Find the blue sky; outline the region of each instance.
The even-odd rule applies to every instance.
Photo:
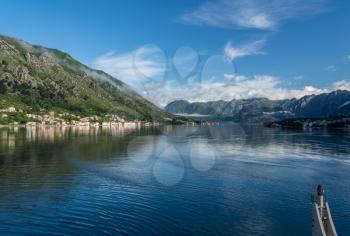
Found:
[[[161,106],[174,99],[185,99],[196,101],[255,97],[262,96],[277,99],[302,96],[306,94],[326,92],[338,89],[350,89],[350,29],[350,2],[345,0],[256,0],[174,1],[78,1],[53,1],[35,0],[31,1],[1,0],[0,34],[17,37],[34,44],[39,44],[67,52],[80,61],[92,67],[102,69],[129,84],[142,94]]]

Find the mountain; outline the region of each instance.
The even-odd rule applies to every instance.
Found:
[[[168,104],[165,108],[166,111],[174,114],[181,114],[185,115],[189,114],[210,115],[215,116],[221,119],[245,122],[262,122],[285,119],[296,118],[325,118],[337,116],[350,116],[350,91],[343,90],[339,90],[330,93],[326,93],[318,95],[311,95],[305,96],[299,99],[273,100],[270,100],[266,98],[259,98],[243,99],[227,101],[197,102],[192,103],[182,100],[174,101]]]
[[[197,102],[192,103],[182,100],[173,101],[166,106],[165,110],[170,113],[187,116],[192,114],[205,115],[209,115],[218,119],[232,120],[240,122],[243,121],[250,122],[271,121],[277,119],[287,118],[292,116],[288,110],[284,110],[283,106],[290,101],[289,100],[277,101],[270,100],[266,98],[254,98],[250,99],[243,99],[227,101]]]
[[[115,114],[127,120],[164,120],[177,119],[172,115],[168,114],[156,106],[139,95],[125,84],[119,80],[102,71],[89,68],[62,51],[29,44],[21,40],[5,36],[0,36],[0,108],[3,109],[12,106],[31,113],[38,112],[52,111],[69,112],[80,115],[98,115]]]
[[[329,93],[326,93],[318,95],[313,95],[305,96],[298,100],[293,101],[289,105],[289,109],[294,113],[295,117],[299,118],[325,118],[333,116],[338,116],[342,115],[346,116],[350,115],[350,91],[343,90],[340,90]]]
[[[227,102],[223,101],[219,101],[203,103],[197,102],[199,103],[191,103],[187,101],[183,100],[178,100],[168,104],[165,108],[166,111],[170,113],[177,114],[175,113],[184,114],[196,114],[207,115],[211,114],[211,115],[220,113]]]

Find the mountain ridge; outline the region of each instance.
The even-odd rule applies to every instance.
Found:
[[[296,118],[325,118],[335,116],[350,116],[350,91],[344,90],[339,90],[328,93],[325,93],[317,95],[306,95],[299,99],[294,98],[282,100],[271,100],[267,98],[234,99],[230,101],[221,101],[223,100],[206,102],[190,102],[183,100],[177,100],[170,103],[165,107],[165,110],[170,113],[177,114],[189,114],[196,113],[202,115],[211,115],[226,120],[254,122],[262,122],[285,119]]]
[[[137,93],[131,88],[123,82],[100,70],[93,69],[83,64],[76,60],[68,54],[57,49],[52,49],[37,45],[33,45],[22,40],[8,36],[0,35],[0,108],[3,109],[11,105],[16,106],[28,112],[38,112],[51,111],[70,112],[81,115],[98,115],[115,114],[127,120],[155,120],[160,121],[178,119],[174,116],[167,113]]]

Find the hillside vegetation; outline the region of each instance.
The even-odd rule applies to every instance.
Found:
[[[35,113],[51,111],[62,112],[68,112],[82,116],[114,114],[127,120],[143,120],[172,121],[177,119],[176,117],[168,114],[156,106],[139,95],[121,81],[101,71],[92,69],[82,64],[67,54],[58,50],[32,45],[20,40],[4,36],[0,36],[0,109],[8,108],[9,106],[13,106],[26,112]]]

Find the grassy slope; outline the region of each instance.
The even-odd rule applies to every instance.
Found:
[[[48,110],[67,111],[82,115],[93,115],[116,114],[130,120],[132,119],[149,120],[162,120],[166,118],[174,118],[174,116],[168,114],[139,95],[122,82],[101,71],[94,70],[86,66],[75,60],[67,54],[55,49],[50,49],[39,46],[34,46],[22,41],[0,35],[0,107],[4,108],[13,105],[24,110],[36,111],[43,110]]]

